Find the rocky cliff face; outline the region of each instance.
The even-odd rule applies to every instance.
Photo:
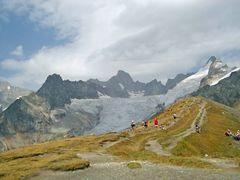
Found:
[[[20,98],[10,105],[0,116],[0,141],[5,145],[4,149],[9,149],[33,143],[38,142],[43,142],[50,139],[62,138],[65,136],[72,136],[79,135],[83,134],[85,130],[88,130],[94,127],[98,122],[98,115],[96,114],[93,115],[81,110],[72,108],[67,105],[63,107],[56,107],[53,109],[46,99],[34,93],[30,94],[30,95]]]
[[[4,81],[0,81],[0,113],[2,108],[3,111],[5,109],[19,97],[21,96],[25,96],[31,93],[31,92],[32,91],[21,88],[13,86],[9,83]]]
[[[200,87],[203,87],[207,85],[211,85],[215,83],[215,81],[219,81],[217,80],[223,77],[234,69],[235,68],[228,67],[228,65],[223,63],[222,61],[218,59],[214,56],[213,56],[209,59],[208,63],[209,61],[211,64],[209,68],[208,75],[204,78],[203,78],[201,82]]]
[[[50,105],[52,109],[56,108],[57,107],[63,107],[71,102],[71,99],[77,98],[78,99],[91,99],[98,98],[98,94],[96,89],[96,85],[92,83],[89,83],[81,81],[71,81],[67,80],[63,81],[60,75],[54,74],[49,76],[41,88],[37,91],[37,95],[46,99]]]

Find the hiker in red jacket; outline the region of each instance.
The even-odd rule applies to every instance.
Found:
[[[154,122],[155,127],[158,127],[158,119],[156,118],[155,117]]]

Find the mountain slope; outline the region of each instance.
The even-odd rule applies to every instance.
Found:
[[[11,177],[20,178],[29,177],[39,172],[46,174],[45,170],[66,171],[70,169],[72,170],[89,167],[83,164],[87,161],[91,163],[89,168],[98,172],[100,166],[122,168],[132,161],[139,163],[142,167],[141,171],[146,171],[146,162],[152,162],[159,171],[164,164],[168,164],[166,171],[170,170],[173,165],[187,167],[191,167],[192,176],[196,178],[196,167],[205,169],[200,177],[205,177],[206,173],[214,172],[215,176],[218,171],[211,171],[211,169],[219,169],[222,171],[217,178],[223,178],[232,179],[232,177],[239,178],[239,174],[240,150],[239,143],[230,138],[225,136],[224,133],[228,127],[235,132],[240,123],[239,118],[239,113],[233,109],[211,101],[199,97],[195,98],[192,97],[183,99],[170,106],[162,113],[157,116],[160,122],[164,124],[167,131],[161,130],[153,126],[153,120],[150,121],[150,128],[144,129],[139,123],[134,131],[127,130],[119,133],[109,133],[98,136],[91,135],[39,144],[23,148],[0,153],[0,169],[1,177],[6,179]],[[192,123],[198,122],[198,117],[202,118],[201,133],[199,134],[191,130]],[[154,140],[162,149],[155,149],[149,142]],[[171,116],[173,112],[177,112],[177,119],[173,120]],[[167,151],[169,155],[162,155],[157,151]],[[89,173],[93,171],[86,170],[82,170],[81,175]],[[66,173],[64,178],[70,178],[70,174]],[[129,177],[133,174],[128,171],[126,175]],[[114,178],[120,178],[117,173]],[[202,158],[206,153],[208,157]],[[110,170],[107,167],[105,173]],[[56,172],[53,174],[64,174]],[[216,177],[212,175],[207,178]],[[233,175],[233,169],[236,174]],[[76,161],[80,161],[76,165]],[[181,172],[185,172],[184,168]],[[205,113],[200,113],[205,110]]]
[[[208,86],[204,87],[193,93],[193,95],[198,96],[202,96],[216,101],[229,106],[232,106],[239,101],[240,101],[240,71],[235,71],[237,72],[234,72],[228,77],[222,80],[217,84],[212,86]]]
[[[93,128],[97,123],[99,118],[97,113],[93,114],[80,110],[73,109],[68,107],[67,104],[70,104],[72,98],[97,98],[98,96],[95,86],[95,84],[87,83],[81,81],[75,82],[67,81],[63,81],[59,75],[54,74],[54,75],[48,77],[46,81],[37,93],[31,93],[30,95],[21,97],[12,103],[5,111],[0,114],[0,143],[0,150],[2,150],[14,148],[37,142],[45,141],[51,139],[62,138],[68,135],[81,135],[86,130]]]

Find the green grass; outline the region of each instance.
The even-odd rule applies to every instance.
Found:
[[[240,122],[239,118],[227,110],[221,107],[217,106],[214,102],[209,101],[207,107],[207,117],[201,129],[201,134],[195,133],[190,135],[180,142],[178,144],[176,148],[171,152],[175,155],[182,156],[191,156],[195,155],[202,156],[205,154],[212,156],[210,157],[228,158],[240,157],[240,152],[239,150],[240,146],[239,142],[235,141],[231,138],[224,135],[224,133],[229,127],[235,133],[240,126]]]
[[[127,164],[127,166],[129,169],[133,169],[142,168],[141,164],[137,162],[131,162]]]

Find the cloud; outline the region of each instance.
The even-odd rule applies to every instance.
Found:
[[[22,57],[23,55],[23,47],[24,46],[20,45],[16,47],[15,50],[13,50],[10,54],[15,56],[18,57]]]
[[[15,12],[21,15],[23,13],[27,14],[30,20],[37,23],[44,28],[52,28],[56,29],[58,33],[56,38],[70,38],[70,43],[50,48],[43,48],[31,57],[20,62],[13,59],[3,61],[1,64],[3,68],[18,71],[13,77],[8,77],[9,81],[22,86],[32,86],[39,87],[48,74],[59,73],[66,79],[71,79],[75,80],[93,78],[97,77],[104,80],[115,74],[117,70],[122,69],[127,71],[133,75],[134,79],[139,79],[143,81],[147,81],[154,78],[163,79],[174,76],[179,73],[189,72],[205,63],[210,56],[215,55],[221,58],[232,65],[239,65],[239,53],[228,54],[233,51],[238,52],[240,49],[240,30],[239,11],[240,1],[236,0],[225,1],[223,0],[214,0],[210,1],[204,0],[199,1],[195,0],[164,0],[160,1],[154,0],[103,0],[89,1],[85,0],[79,1],[75,0],[63,1],[51,0],[47,1],[41,0],[9,0],[1,5],[6,10],[10,12]]]

